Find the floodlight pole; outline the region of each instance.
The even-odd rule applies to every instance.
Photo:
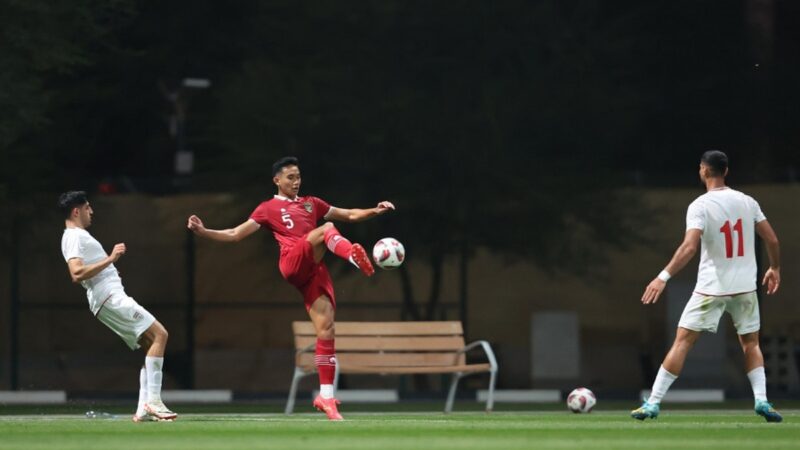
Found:
[[[192,151],[186,148],[186,135],[185,128],[187,104],[183,93],[183,89],[207,89],[211,87],[211,81],[206,78],[183,78],[177,88],[169,90],[163,82],[159,82],[159,87],[164,97],[172,106],[173,110],[169,122],[169,129],[176,142],[175,171],[176,175],[190,175],[193,170],[194,163]],[[195,241],[194,234],[187,229],[184,251],[185,256],[186,302],[184,311],[185,317],[186,348],[185,361],[186,368],[184,381],[187,389],[193,389],[195,385],[195,317],[196,311],[195,278]]]
[[[185,312],[186,320],[186,344],[187,348],[186,361],[188,368],[186,379],[187,389],[195,389],[195,321],[196,307],[195,284],[195,270],[196,266],[195,255],[195,238],[193,233],[188,229],[185,247],[186,263],[186,295],[187,295]],[[181,91],[185,89],[208,89],[211,85],[211,81],[205,78],[184,78],[179,88],[169,98],[173,102],[176,125],[176,142],[177,146],[175,170],[178,175],[190,175],[193,170],[194,160],[192,151],[186,149],[186,134],[185,130],[186,114],[186,102],[181,99]]]

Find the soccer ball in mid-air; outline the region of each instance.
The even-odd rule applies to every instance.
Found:
[[[580,387],[573,390],[567,397],[567,402],[568,409],[574,413],[589,413],[596,404],[596,398],[592,391],[584,387]]]
[[[398,267],[403,263],[405,256],[404,246],[400,242],[393,238],[383,238],[377,242],[373,248],[373,258],[377,266],[383,269],[394,269]]]

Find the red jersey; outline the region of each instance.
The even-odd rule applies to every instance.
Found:
[[[250,217],[261,226],[271,230],[280,247],[281,256],[287,253],[295,243],[316,227],[319,220],[325,217],[332,208],[328,203],[319,198],[311,196],[302,197],[298,196],[293,199],[275,195],[272,199],[262,202],[253,212]]]

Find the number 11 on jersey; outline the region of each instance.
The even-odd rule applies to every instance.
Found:
[[[744,248],[742,228],[742,220],[740,217],[732,228],[730,222],[731,221],[726,221],[719,231],[724,234],[725,240],[726,258],[733,258],[733,231],[737,231],[738,235],[737,256],[741,257],[744,256]]]

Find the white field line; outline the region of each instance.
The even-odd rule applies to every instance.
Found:
[[[607,428],[616,424],[607,421],[595,422],[581,422],[583,418],[589,419],[589,415],[576,415],[568,412],[548,411],[501,411],[492,413],[478,412],[459,412],[447,414],[432,412],[355,412],[345,413],[346,417],[358,418],[358,422],[384,422],[395,421],[400,422],[453,423],[464,417],[508,418],[519,417],[554,416],[561,415],[564,421],[529,423],[534,428],[551,428],[572,427],[579,423],[581,427]],[[214,414],[192,413],[179,415],[178,421],[184,420],[188,422],[201,421],[264,422],[318,422],[325,418],[322,413],[299,413],[289,416],[279,413],[228,413]],[[748,410],[737,409],[681,410],[662,411],[657,426],[662,427],[686,427],[694,424],[682,422],[667,423],[670,416],[735,416],[753,420],[752,426],[763,426],[763,421]],[[124,413],[111,418],[86,419],[82,414],[32,414],[28,415],[0,415],[0,422],[34,421],[130,421],[132,416]],[[627,411],[596,411],[590,415],[611,419],[618,417],[628,418]],[[696,425],[701,426],[725,426],[735,427],[752,425],[748,423],[731,423],[725,424],[704,422]],[[782,410],[785,416],[800,416],[800,410]],[[800,423],[791,422],[782,424],[783,427],[800,427]],[[498,425],[512,422],[498,421]],[[631,419],[630,424],[640,424]]]

